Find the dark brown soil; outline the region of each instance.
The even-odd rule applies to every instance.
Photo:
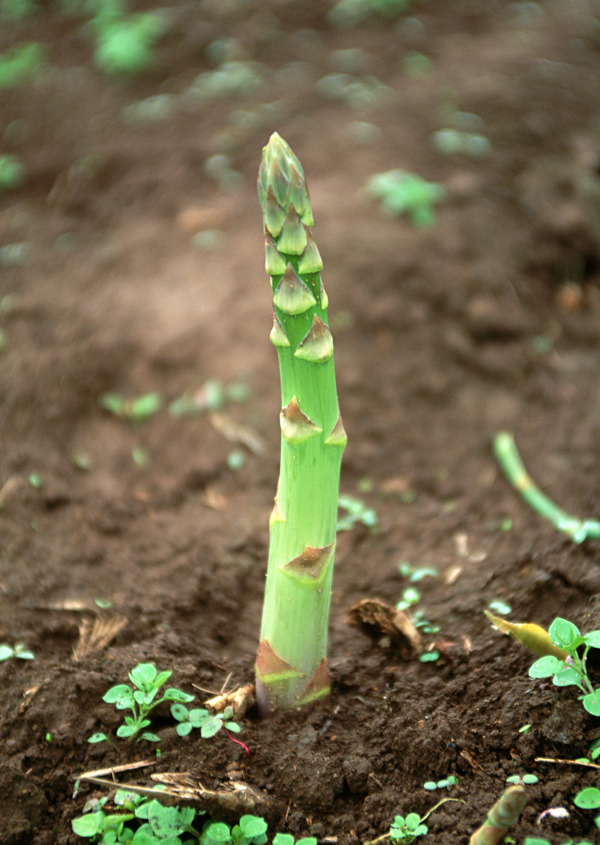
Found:
[[[443,794],[425,791],[423,782],[457,774],[453,799],[430,816],[427,843],[466,843],[512,775],[531,771],[539,776],[512,842],[537,833],[556,843],[594,836],[593,814],[572,805],[578,789],[598,782],[594,770],[564,762],[586,755],[598,723],[585,714],[573,691],[528,679],[529,653],[492,630],[482,612],[493,599],[510,603],[513,618],[545,624],[562,614],[587,630],[600,627],[598,546],[575,545],[523,505],[496,467],[490,443],[499,429],[512,430],[532,475],[566,510],[591,518],[599,512],[600,401],[596,389],[600,357],[600,6],[593,0],[423,2],[406,24],[376,21],[344,32],[325,18],[331,3],[302,0],[235,2],[174,3],[153,71],[132,80],[113,80],[95,69],[80,21],[48,3],[25,23],[0,27],[0,50],[27,40],[46,44],[49,66],[34,82],[0,92],[2,151],[19,154],[29,173],[23,188],[0,198],[0,245],[28,243],[27,254],[1,253],[0,322],[6,342],[0,358],[0,642],[27,644],[36,659],[0,662],[0,843],[79,843],[70,828],[88,796],[107,791],[86,783],[73,798],[74,780],[82,772],[149,758],[153,765],[118,777],[151,786],[151,773],[182,772],[211,790],[239,776],[264,797],[253,810],[276,829],[350,845],[384,834],[396,814],[427,811]],[[340,487],[377,510],[380,528],[340,534],[331,621],[332,696],[313,707],[262,721],[250,710],[241,735],[251,754],[224,738],[176,737],[167,709],[159,711],[162,756],[145,742],[130,748],[86,743],[93,731],[117,729],[119,714],[100,697],[141,660],[173,671],[172,683],[189,691],[229,689],[252,681],[268,543],[268,521],[278,474],[278,372],[268,336],[272,316],[254,182],[262,146],[275,128],[291,143],[308,174],[335,335],[340,401],[349,438]],[[418,583],[425,618],[440,626],[437,663],[403,660],[399,650],[346,624],[349,607],[366,597],[396,603],[409,582],[398,570],[403,560],[439,573]],[[398,167],[443,184],[449,193],[429,230],[387,215],[362,191],[370,175]],[[219,97],[192,106],[184,94],[198,74],[211,69],[205,47],[224,36],[236,39],[241,58],[262,63],[263,84],[245,97]],[[315,83],[357,55],[334,52],[360,47],[364,70],[389,87],[383,98],[363,108],[323,96]],[[165,404],[211,380],[248,385],[247,401],[227,404],[221,416],[174,417]],[[457,111],[478,115],[492,150],[485,157],[443,156],[430,141]],[[101,409],[98,399],[108,390],[132,398],[157,390],[166,406],[143,425],[133,425]],[[124,119],[125,108],[156,94],[173,94],[169,119],[143,123]],[[118,616],[124,625],[107,646],[81,654],[81,627]],[[225,152],[242,180],[227,191],[206,173],[205,161]],[[430,57],[430,73],[410,76],[403,61],[413,51]],[[199,249],[198,230],[218,230],[213,249]],[[569,818],[536,820],[545,809],[566,807]],[[233,471],[227,458],[241,447],[246,464]]]

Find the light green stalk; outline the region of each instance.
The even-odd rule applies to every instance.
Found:
[[[493,447],[496,457],[507,478],[533,510],[551,522],[556,529],[569,535],[576,544],[589,539],[600,540],[600,522],[596,520],[582,520],[567,513],[560,508],[536,486],[527,472],[518,452],[513,436],[506,432],[501,432],[495,436]]]
[[[525,789],[521,786],[511,786],[506,789],[498,800],[492,807],[484,823],[470,838],[469,845],[501,845],[509,829],[516,824],[527,802],[528,798]]]
[[[322,261],[311,233],[313,217],[302,166],[289,145],[275,132],[263,151],[257,186],[265,225],[266,270],[272,281],[274,320],[270,338],[278,353],[282,394],[280,476],[274,508],[271,515],[269,557],[260,641],[256,661],[256,686],[258,703],[263,711],[308,703],[328,694],[329,686],[326,658],[328,621],[335,548],[340,466],[347,438],[339,414],[333,356],[333,341],[328,327],[327,298],[320,276]]]

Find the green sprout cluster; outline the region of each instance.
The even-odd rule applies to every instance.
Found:
[[[83,815],[71,821],[73,832],[78,836],[103,845],[266,845],[268,825],[263,818],[248,814],[243,815],[236,824],[230,825],[222,821],[202,820],[206,812],[189,807],[165,806],[152,796],[142,796],[126,790],[117,790],[114,800],[117,812],[108,812],[104,809],[108,801],[107,797],[87,801]],[[308,837],[295,842],[294,837],[288,834],[276,833],[272,841],[274,845],[316,845],[316,839]]]
[[[133,686],[122,684],[111,687],[103,697],[103,701],[114,704],[118,710],[130,711],[131,715],[125,715],[125,723],[117,729],[117,737],[138,741],[142,739],[154,742],[160,741],[160,737],[150,731],[145,730],[151,723],[148,714],[164,701],[183,703],[188,703],[194,700],[194,696],[175,688],[168,688],[158,697],[160,690],[173,673],[169,670],[158,672],[154,664],[139,664],[128,673]],[[108,736],[103,733],[95,733],[88,740],[91,744],[108,740]]]

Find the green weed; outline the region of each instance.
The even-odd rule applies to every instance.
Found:
[[[156,742],[161,740],[157,735],[145,730],[151,723],[147,717],[160,703],[167,701],[181,703],[188,703],[194,700],[194,696],[175,688],[167,688],[161,696],[157,697],[160,690],[172,674],[170,670],[159,672],[152,663],[138,665],[131,670],[129,677],[133,686],[122,684],[111,687],[103,697],[103,701],[114,704],[117,710],[130,710],[131,716],[125,716],[125,723],[117,728],[116,737],[139,741],[141,739]],[[87,740],[92,744],[108,740],[108,736],[103,733],[96,733]]]
[[[569,652],[565,661],[553,656],[542,656],[532,664],[529,670],[529,677],[536,679],[552,677],[554,685],[561,687],[566,686],[575,686],[582,692],[579,697],[585,710],[592,715],[600,717],[600,687],[594,688],[587,671],[587,657],[591,648],[600,648],[600,631],[594,631],[582,635],[576,625],[558,616],[554,621],[548,631],[551,640],[554,645]]]
[[[392,170],[374,175],[369,181],[368,190],[375,199],[379,200],[386,211],[395,216],[408,215],[412,223],[419,228],[426,228],[432,226],[435,220],[433,206],[446,196],[445,189],[440,185],[423,180],[419,175],[399,170]]]

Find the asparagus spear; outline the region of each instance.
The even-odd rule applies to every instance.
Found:
[[[334,367],[332,337],[328,326],[327,297],[321,281],[322,260],[311,233],[313,217],[302,165],[287,143],[275,132],[264,149],[258,179],[258,191],[264,217],[266,268],[272,283],[274,318],[270,338],[278,353],[282,396],[280,477],[270,524],[269,556],[260,640],[256,660],[256,696],[262,711],[305,704],[327,695],[330,691],[326,658],[328,622],[336,538],[336,526],[341,458],[347,440],[339,412]]]

